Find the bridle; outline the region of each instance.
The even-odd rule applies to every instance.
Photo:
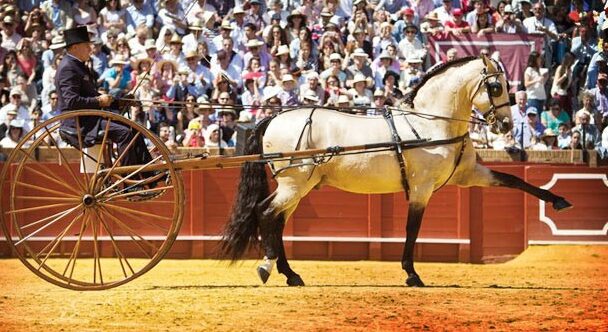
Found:
[[[489,125],[493,125],[496,121],[496,109],[506,106],[510,106],[510,103],[508,101],[504,103],[497,105],[495,104],[494,99],[500,97],[503,93],[503,89],[502,84],[498,81],[497,77],[504,75],[504,73],[501,68],[498,64],[496,64],[499,69],[496,73],[488,73],[487,67],[483,68],[481,72],[482,79],[481,79],[476,91],[473,95],[473,97],[479,92],[482,86],[485,86],[487,91],[490,103],[490,107],[489,110],[483,113],[483,117]],[[496,78],[492,81],[490,81],[490,78]]]

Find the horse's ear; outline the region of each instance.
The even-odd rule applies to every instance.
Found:
[[[480,58],[481,58],[483,62],[485,67],[487,67],[489,62],[489,60],[486,55],[482,53],[481,55],[480,53]]]

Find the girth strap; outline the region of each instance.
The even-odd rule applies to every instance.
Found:
[[[385,108],[383,115],[389,127],[393,141],[395,144],[395,149],[397,160],[399,164],[401,177],[401,183],[406,195],[406,198],[409,202],[409,184],[407,178],[406,169],[406,165],[405,160],[403,156],[403,148],[401,144],[401,139],[397,131],[394,121],[392,112],[389,108]]]

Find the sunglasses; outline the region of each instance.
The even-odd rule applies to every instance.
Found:
[[[414,34],[417,32],[414,30],[406,30],[406,34]]]

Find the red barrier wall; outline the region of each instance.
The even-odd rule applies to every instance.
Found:
[[[558,214],[535,198],[520,191],[500,188],[469,188],[445,187],[435,194],[427,208],[416,250],[416,259],[424,261],[465,262],[481,262],[507,259],[520,253],[530,244],[557,243],[608,243],[608,168],[592,168],[584,166],[555,166],[536,164],[493,164],[492,169],[516,175],[537,186],[545,185],[557,194],[565,197],[576,206],[572,209]],[[400,260],[405,234],[405,222],[407,214],[407,203],[402,193],[377,195],[352,194],[327,187],[313,192],[302,200],[292,219],[288,223],[285,230],[287,255],[291,258],[349,260],[369,259],[378,260]],[[184,171],[183,177],[186,194],[184,221],[178,238],[169,256],[182,258],[214,258],[217,237],[227,218],[237,186],[239,169],[206,171]],[[0,256],[11,256],[6,243],[0,243]],[[109,246],[101,251],[111,255],[110,243],[103,244]],[[256,252],[250,257],[260,257]]]

